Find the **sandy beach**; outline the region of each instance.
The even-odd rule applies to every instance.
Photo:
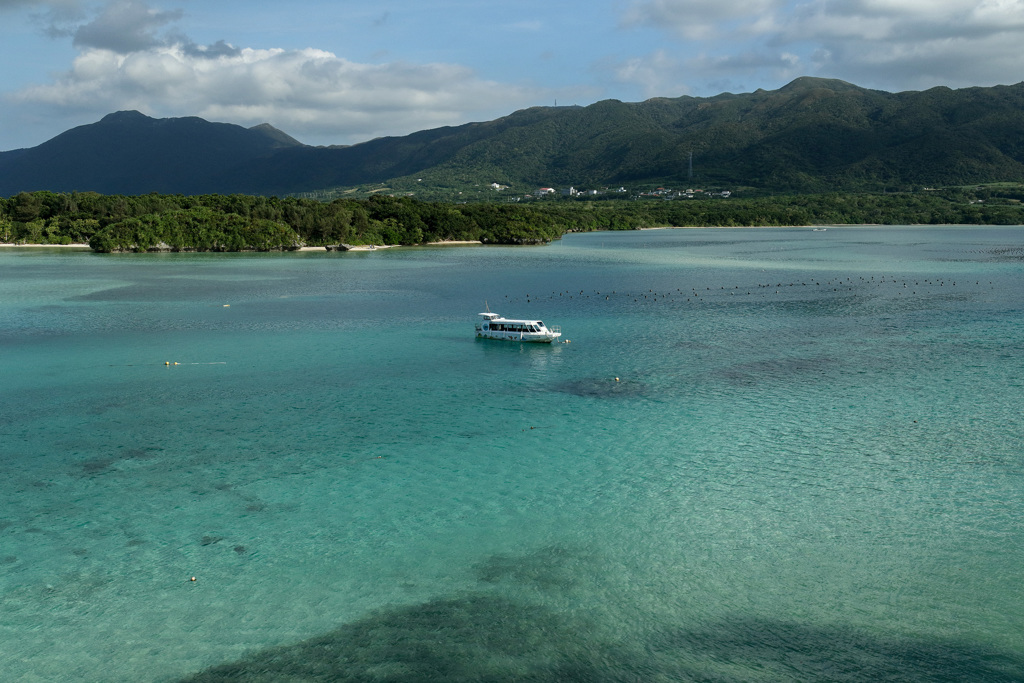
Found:
[[[90,249],[90,245],[81,243],[65,244],[28,244],[6,243],[0,242],[0,248],[9,247],[35,247],[58,248]]]
[[[397,245],[357,245],[355,246],[350,246],[347,248],[339,251],[372,251],[391,248]],[[321,251],[330,250],[325,246],[304,246],[296,250],[299,251],[306,252],[311,251]]]
[[[448,246],[471,245],[479,245],[483,243],[478,240],[448,240],[444,241],[429,242],[422,245],[409,245],[412,246]],[[355,246],[351,246],[345,251],[370,251],[393,248],[404,245],[359,245]],[[297,251],[321,251],[327,248],[322,246],[312,247],[302,247]]]
[[[28,243],[24,244],[10,243],[0,243],[0,248],[59,248],[82,249],[92,249],[88,244],[79,243],[69,244],[46,244]],[[348,251],[370,251],[390,248],[396,245],[361,245],[349,247]],[[302,247],[297,251],[324,251],[327,247],[320,246],[318,247]]]
[[[33,244],[0,243],[0,248],[55,248],[88,249],[92,248],[87,244],[76,243],[74,244]],[[358,245],[349,247],[346,251],[372,251],[384,249],[388,249],[401,245]],[[447,245],[478,245],[483,243],[479,241],[442,241],[427,243],[428,246]],[[312,251],[325,251],[327,248],[323,246],[306,246],[298,249],[297,251],[309,252]]]

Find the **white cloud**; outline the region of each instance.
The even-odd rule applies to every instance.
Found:
[[[633,3],[626,11],[623,17],[623,24],[627,26],[654,26],[671,31],[684,38],[698,40],[711,39],[728,33],[761,34],[772,25],[771,19],[784,0],[641,0]]]
[[[689,90],[686,79],[688,73],[683,63],[662,50],[660,50],[646,56],[629,58],[620,62],[602,65],[601,69],[610,72],[614,80],[619,83],[629,84],[639,88],[645,98],[658,96],[670,97],[688,94]]]
[[[144,0],[111,0],[90,16],[70,11],[79,6],[74,0],[43,2],[0,0],[0,9],[18,4],[52,10],[41,17],[49,23],[48,34],[71,40],[78,52],[69,70],[47,82],[2,95],[9,112],[38,119],[66,120],[73,112],[78,121],[101,117],[115,110],[136,109],[154,117],[191,116],[246,125],[267,122],[310,144],[342,144],[359,142],[384,135],[400,135],[435,127],[496,118],[513,110],[553,99],[553,94],[545,90],[485,80],[468,67],[447,63],[359,63],[321,49],[240,48],[222,40],[209,45],[198,45],[174,27],[184,13],[154,9]],[[384,11],[379,22],[387,22],[390,14]]]
[[[124,54],[158,46],[167,42],[157,35],[157,30],[180,19],[183,14],[180,10],[163,12],[151,8],[145,3],[138,0],[118,0],[107,5],[97,18],[77,28],[74,34],[74,46],[81,48],[93,48],[110,50]]]
[[[987,36],[1024,29],[1024,3],[1020,0],[950,0],[931,2],[919,2],[915,0],[815,0],[797,6],[792,21],[785,23],[790,29],[782,34],[788,39],[796,39],[801,36],[820,40],[857,38],[867,41],[889,41],[907,43],[947,38],[983,39]]]
[[[852,80],[874,82],[886,87],[928,87],[939,84],[959,86],[1018,82],[1024,72],[1024,52],[1019,48],[1024,41],[1024,0],[844,0],[839,2],[816,0],[798,7],[786,29],[776,39],[779,44],[813,43],[828,57],[820,64],[822,68]]]
[[[788,75],[816,75],[841,78],[863,85],[893,90],[928,87],[943,84],[955,87],[1019,82],[1024,71],[1024,0],[763,0],[742,0],[726,3],[719,0],[634,0],[623,13],[623,24],[628,27],[655,27],[677,40],[679,53],[691,70],[691,80],[738,79],[752,84]],[[662,59],[661,52],[637,60],[655,63]],[[803,74],[793,71],[803,67]]]
[[[6,12],[15,15],[13,20],[4,17],[4,22],[12,21],[17,25],[17,14],[22,10],[28,10],[25,14],[30,24],[37,26],[41,33],[56,38],[66,37],[71,34],[64,28],[67,24],[81,21],[85,15],[81,0],[0,0],[0,16]]]
[[[366,64],[349,61],[324,50],[238,49],[224,43],[207,49],[186,43],[147,48],[125,54],[109,49],[89,48],[82,51],[69,71],[51,84],[30,87],[14,95],[17,103],[107,113],[116,109],[138,109],[153,116],[199,116],[212,120],[251,125],[267,121],[302,140],[323,143],[352,143],[387,134],[402,134],[439,126],[463,123],[477,115],[485,120],[549,98],[547,94],[480,79],[467,67],[449,64]]]
[[[715,93],[726,91],[743,91],[750,87],[747,83],[736,81],[734,75],[758,73],[779,82],[786,82],[802,75],[812,66],[795,54],[790,52],[752,51],[721,54],[701,53],[678,59],[662,49],[646,56],[635,57],[616,63],[602,65],[603,69],[611,72],[616,82],[637,87],[645,97],[675,97],[693,92],[698,81],[701,85],[713,88]]]

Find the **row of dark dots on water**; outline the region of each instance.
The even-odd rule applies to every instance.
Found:
[[[742,287],[738,284],[729,289],[722,285],[715,290],[708,286],[702,290],[695,287],[666,292],[650,289],[646,292],[637,293],[613,291],[609,293],[596,290],[578,292],[574,290],[554,291],[547,295],[538,296],[527,293],[524,297],[526,304],[544,299],[551,300],[560,298],[579,299],[601,298],[608,301],[613,297],[633,298],[634,302],[684,299],[689,302],[693,299],[702,300],[715,294],[725,293],[734,296],[738,293],[742,295],[752,295],[759,290],[780,294],[792,288],[814,287],[830,289],[835,293],[859,291],[864,287],[873,286],[880,288],[887,285],[899,287],[913,295],[920,294],[931,294],[937,292],[935,288],[958,287],[958,280],[922,278],[908,279],[882,275],[865,277],[860,275],[856,281],[852,277],[828,279],[810,278],[800,281],[759,283]],[[970,281],[960,281],[960,286],[971,285]],[[504,296],[512,303],[521,299]],[[973,286],[982,286],[982,281],[975,280]],[[988,280],[987,285],[992,286],[992,282]]]
[[[1024,247],[1014,246],[1006,246],[1008,247],[1003,247],[983,249],[977,249],[965,250],[961,253],[978,254],[986,254],[1004,257],[1008,256],[1019,257],[1024,257]]]

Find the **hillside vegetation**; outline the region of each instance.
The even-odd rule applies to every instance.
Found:
[[[22,191],[94,191],[110,194],[314,194],[321,197],[364,196],[377,192],[412,194],[422,198],[454,200],[487,196],[481,189],[492,183],[508,186],[507,194],[524,194],[541,187],[652,189],[656,186],[722,188],[746,194],[905,191],[932,187],[1024,180],[1024,84],[954,90],[942,87],[920,92],[890,93],[866,89],[837,80],[801,78],[777,90],[709,97],[655,98],[638,104],[609,100],[582,107],[532,107],[492,121],[427,130],[400,137],[386,137],[346,147],[309,147],[264,124],[250,129],[195,118],[153,119],[136,112],[121,112],[64,133],[38,147],[0,153],[0,195],[9,196]]]

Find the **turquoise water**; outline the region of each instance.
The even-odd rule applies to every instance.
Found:
[[[852,681],[1020,681],[1024,673],[1024,228],[865,228],[672,230],[572,235],[547,247],[452,247],[263,255],[106,255],[47,249],[7,249],[0,252],[0,669],[4,680],[49,681],[309,680]],[[568,344],[525,345],[475,340],[471,329],[486,300],[492,311],[561,326]]]

